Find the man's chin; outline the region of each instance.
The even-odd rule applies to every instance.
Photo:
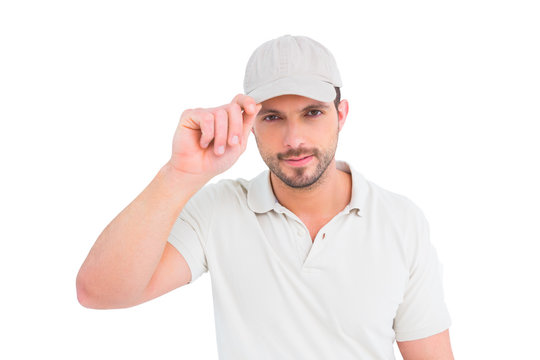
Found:
[[[295,188],[303,188],[308,187],[314,184],[318,179],[314,173],[313,175],[314,170],[309,171],[309,169],[305,168],[301,168],[297,169],[281,169],[280,173],[275,173],[276,176],[285,184],[290,187]]]

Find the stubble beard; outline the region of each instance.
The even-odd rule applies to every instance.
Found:
[[[266,163],[271,172],[275,174],[283,183],[292,188],[299,189],[307,189],[311,188],[317,184],[332,162],[334,158],[337,146],[338,135],[336,134],[334,142],[327,148],[322,151],[316,148],[309,149],[303,148],[292,149],[284,153],[278,153],[277,155],[260,152],[264,162]],[[308,167],[289,168],[288,172],[293,171],[294,175],[287,175],[283,170],[281,163],[284,158],[297,157],[303,155],[313,155],[313,160],[317,160],[317,165],[311,174],[309,174],[310,168]]]

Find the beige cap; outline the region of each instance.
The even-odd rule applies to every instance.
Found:
[[[245,94],[254,98],[257,103],[278,96],[288,94],[300,95],[324,102],[334,101],[336,94],[334,87],[342,87],[342,83],[335,59],[328,49],[318,42],[305,36],[292,36],[288,34],[263,43],[255,50],[247,63],[244,80],[244,90]]]

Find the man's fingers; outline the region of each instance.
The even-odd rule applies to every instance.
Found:
[[[243,129],[242,140],[242,144],[246,144],[248,138],[254,123],[256,116],[262,107],[262,105],[261,104],[257,104],[253,113],[253,114],[244,113],[243,116]]]
[[[191,128],[195,129],[199,128],[201,132],[201,136],[199,141],[202,148],[207,148],[213,140],[213,151],[218,156],[224,154],[227,146],[233,146],[247,142],[254,120],[262,105],[256,104],[253,98],[243,94],[238,94],[231,103],[226,105],[215,108],[201,109],[202,108],[186,111],[186,125]]]
[[[228,143],[230,146],[234,146],[240,143],[243,134],[242,130],[243,124],[243,118],[240,106],[236,103],[232,103],[226,106],[228,114]]]
[[[215,128],[214,125],[214,117],[212,113],[208,112],[200,112],[195,114],[194,115],[194,119],[199,125],[201,131],[200,146],[205,149],[210,143],[214,137]]]
[[[228,129],[228,123],[229,121],[227,111],[222,108],[218,109],[214,112],[215,123],[214,140],[214,153],[217,155],[222,155],[225,151],[227,141]]]
[[[237,94],[234,98],[231,103],[235,103],[239,105],[245,112],[251,115],[253,115],[256,111],[256,104],[255,100],[251,97],[247,95],[241,94]]]

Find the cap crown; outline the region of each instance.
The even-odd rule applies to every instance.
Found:
[[[299,79],[302,84],[307,80],[324,82],[333,86],[342,87],[342,80],[335,59],[328,49],[318,42],[306,36],[293,36],[288,34],[268,41],[259,46],[252,54],[247,64],[244,80],[244,91],[248,95],[259,88],[267,86],[282,79]]]

